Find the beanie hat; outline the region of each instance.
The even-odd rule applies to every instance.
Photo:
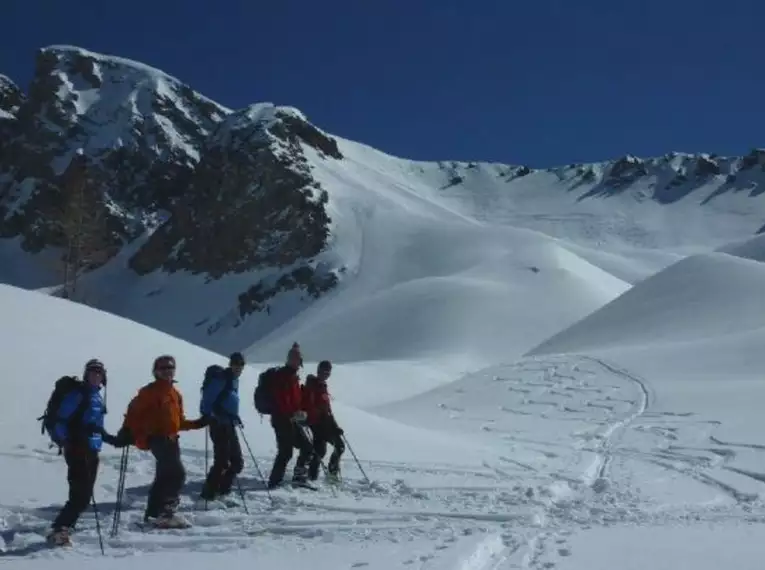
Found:
[[[299,360],[299,367],[302,367],[303,363],[302,355],[299,344],[295,341],[292,346],[288,352],[288,360],[294,356],[297,356]]]
[[[230,355],[229,360],[229,365],[236,365],[245,366],[245,360],[243,354],[240,352],[235,352]]]

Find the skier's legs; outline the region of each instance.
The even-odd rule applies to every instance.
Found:
[[[69,489],[68,500],[52,524],[52,529],[73,528],[80,516],[87,508],[91,499],[98,469],[99,459],[98,454],[83,446],[64,449],[64,456],[67,466],[67,478]]]
[[[308,464],[313,454],[313,444],[308,438],[305,431],[309,429],[307,426],[293,424],[293,445],[299,449],[299,453],[296,462],[293,474],[293,481],[304,482],[308,476]]]
[[[310,460],[308,474],[309,479],[314,480],[318,478],[320,463],[327,451],[327,444],[326,435],[323,429],[318,426],[311,426],[310,430],[313,436],[313,453]]]
[[[228,455],[228,465],[221,478],[219,486],[219,491],[221,495],[226,495],[231,492],[234,479],[242,472],[244,464],[242,451],[237,432],[234,426],[230,425],[228,428],[228,439],[227,443]]]
[[[185,482],[185,471],[181,461],[179,445],[177,439],[165,438],[154,438],[150,443],[150,447],[156,461],[155,477],[149,495],[149,502],[147,506],[146,517],[156,517],[162,515],[172,515],[175,511],[179,502],[179,494]]]
[[[283,418],[276,419],[272,417],[271,423],[275,434],[277,446],[277,454],[274,461],[269,478],[269,486],[273,487],[281,483],[284,477],[287,465],[292,458],[294,441],[293,426],[289,418]]]
[[[216,495],[222,492],[221,487],[221,482],[225,472],[228,468],[230,451],[229,432],[226,425],[213,420],[209,426],[210,437],[213,445],[213,463],[209,471],[201,494],[202,498],[210,500],[214,499]]]
[[[340,461],[341,457],[345,450],[345,444],[340,433],[334,433],[330,439],[329,443],[333,446],[333,451],[330,457],[327,468],[330,474],[335,475],[339,474]]]

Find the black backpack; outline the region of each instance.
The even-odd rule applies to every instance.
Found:
[[[278,368],[272,367],[263,372],[259,375],[258,382],[254,394],[254,401],[255,409],[262,415],[269,415],[273,413],[275,409],[274,392],[274,383],[277,376]]]
[[[56,380],[53,391],[48,401],[44,414],[36,419],[42,423],[40,432],[45,435],[46,431],[52,439],[53,437],[55,426],[58,421],[57,416],[60,405],[64,398],[73,391],[79,390],[84,392],[85,388],[85,382],[73,376],[64,376]],[[80,421],[85,409],[88,405],[88,398],[83,398],[81,403],[77,410],[73,413],[67,421],[70,425]]]

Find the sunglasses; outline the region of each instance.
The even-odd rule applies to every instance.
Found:
[[[161,366],[157,367],[157,370],[162,371],[173,371],[177,368],[175,366],[167,365],[163,365],[165,366]]]

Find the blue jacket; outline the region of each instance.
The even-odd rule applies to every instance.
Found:
[[[211,378],[203,388],[200,406],[200,413],[204,416],[210,416],[215,419],[223,421],[232,421],[239,418],[239,379],[234,377],[230,369],[225,369],[224,374]]]
[[[56,442],[62,445],[73,440],[87,441],[89,448],[95,451],[100,451],[103,443],[102,437],[104,425],[104,404],[98,387],[87,386],[84,391],[76,390],[66,395],[61,402],[56,418],[56,422],[53,431],[53,437]],[[81,404],[83,404],[81,423],[76,423],[74,427],[69,426],[68,422],[76,412],[81,409]]]

